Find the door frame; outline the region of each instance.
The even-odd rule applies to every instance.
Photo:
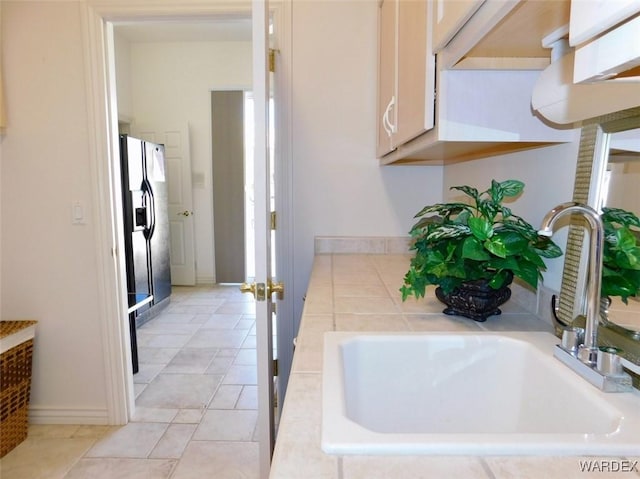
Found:
[[[273,370],[273,337],[272,316],[274,305],[272,296],[267,285],[272,279],[272,256],[270,218],[271,205],[270,196],[271,171],[269,131],[269,98],[268,41],[269,21],[268,16],[268,0],[252,0],[252,83],[254,115],[254,150],[253,154],[255,245],[255,273],[254,292],[257,365],[257,419],[256,432],[259,444],[259,477],[268,478],[275,441]],[[261,294],[259,289],[260,285],[263,289]]]
[[[293,173],[291,124],[292,118],[292,5],[289,1],[281,2],[270,0],[270,7],[275,33],[271,47],[277,52],[274,57],[276,71],[273,77],[275,112],[275,155],[277,167],[275,173],[275,207],[277,214],[277,227],[275,231],[275,254],[277,259],[276,270],[277,280],[285,283],[285,293],[282,299],[277,300],[277,317],[283,320],[278,320],[276,342],[277,346],[279,378],[277,384],[278,409],[281,412],[293,359],[293,342],[296,334],[294,316],[294,273],[293,248],[294,244],[293,227]]]
[[[241,283],[247,281],[247,249],[246,242],[249,235],[249,229],[246,214],[246,164],[248,160],[245,155],[246,147],[246,131],[245,98],[248,88],[226,89],[215,88],[209,90],[209,98],[210,102],[209,115],[211,142],[211,153],[208,158],[211,165],[212,177],[213,244],[214,272],[215,283]],[[225,139],[229,131],[242,136],[242,140],[232,144],[233,152],[216,146],[216,134],[220,134],[217,140],[226,143],[222,148],[226,148],[230,145]],[[216,125],[229,124],[229,110],[231,113],[233,126],[239,128],[228,130],[222,125],[219,133]],[[244,219],[239,228],[236,220],[239,210]],[[229,229],[216,227],[216,225],[229,227]],[[220,176],[220,171],[230,177]],[[229,108],[229,101],[233,106]],[[217,222],[222,218],[221,224]],[[220,187],[220,192],[216,187]]]
[[[125,266],[121,253],[124,249],[120,184],[118,180],[120,176],[118,137],[117,99],[115,93],[113,30],[112,21],[142,21],[153,18],[180,19],[213,17],[233,13],[250,14],[251,6],[250,2],[209,3],[182,5],[176,0],[173,4],[149,5],[139,0],[127,4],[95,5],[84,3],[80,6],[82,18],[85,65],[88,128],[89,136],[89,159],[91,170],[98,265],[99,291],[97,308],[103,347],[107,417],[109,424],[116,425],[126,424],[134,414],[135,402],[128,326]],[[292,272],[291,183],[292,174],[290,157],[291,145],[289,129],[291,91],[283,89],[283,104],[280,110],[281,138],[279,160],[282,164],[280,171],[281,216],[278,247],[282,256],[279,262],[282,266],[281,281],[287,281],[292,291]],[[280,56],[290,55],[291,29],[290,1],[283,1],[271,6],[273,15],[280,20]],[[279,307],[280,315],[289,318],[281,333],[290,337],[281,339],[291,346],[293,338],[293,303],[290,293]]]

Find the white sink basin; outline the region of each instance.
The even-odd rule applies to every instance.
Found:
[[[326,333],[324,351],[322,449],[331,454],[519,454],[561,454],[640,455],[640,393],[602,393],[553,357],[553,347],[559,340],[549,333],[484,333],[427,333],[400,334]]]

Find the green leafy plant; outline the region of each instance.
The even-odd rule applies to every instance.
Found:
[[[640,220],[635,214],[622,209],[604,207],[601,216],[605,230],[603,253],[603,264],[601,296],[606,297],[619,296],[626,305],[628,297],[640,296]]]
[[[523,219],[513,214],[511,210],[502,204],[505,199],[520,196],[525,184],[519,180],[492,181],[490,188],[482,192],[468,186],[455,186],[450,189],[460,191],[470,198],[470,202],[440,203],[424,207],[414,218],[420,218],[410,231],[413,241],[412,250],[416,250],[404,279],[404,284],[400,289],[403,300],[412,295],[417,298],[424,297],[426,285],[439,285],[446,295],[464,282],[486,280],[491,288],[497,289],[510,282],[514,275],[536,289],[542,271],[546,269],[543,257],[554,258],[562,254],[560,248],[548,238],[539,236],[536,229]]]

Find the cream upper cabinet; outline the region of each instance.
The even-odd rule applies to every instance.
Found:
[[[378,98],[377,109],[378,113],[377,156],[383,156],[394,149],[393,136],[396,129],[395,123],[396,107],[396,31],[397,1],[387,0],[382,2],[379,8],[378,25]]]
[[[506,69],[520,69],[541,70],[548,66],[550,59],[550,49],[543,46],[543,39],[566,29],[569,23],[570,0],[484,0],[451,39],[444,48],[437,50],[439,63],[445,68]],[[458,4],[455,0],[451,2],[444,0],[445,4]]]
[[[385,0],[380,6],[379,125],[378,157],[382,164],[440,164],[484,157],[575,140],[575,131],[570,129],[561,130],[550,127],[531,111],[531,94],[541,71],[549,65],[550,51],[542,47],[542,39],[569,22],[569,0],[423,0],[419,1]],[[432,52],[435,41],[440,45],[435,64]],[[389,48],[390,39],[394,39],[393,48]]]
[[[421,134],[433,126],[433,86],[435,79],[435,65],[427,43],[428,37],[427,23],[428,5],[427,0],[382,0],[379,13],[378,114],[378,133],[377,156],[380,157],[392,151],[398,146]]]
[[[442,69],[438,65],[435,122],[434,127],[408,142],[398,145],[395,150],[380,158],[381,164],[444,164],[481,158],[576,140],[576,130],[553,128],[547,125],[531,111],[531,94],[540,72],[531,70],[482,70]]]
[[[572,0],[569,34],[569,42],[575,49],[573,82],[578,83],[600,81],[616,78],[634,79],[640,82],[640,15],[640,0]]]
[[[569,38],[571,46],[576,46],[592,39],[614,26],[632,17],[640,11],[640,0],[571,0],[571,7]]]
[[[433,25],[433,48],[436,53],[446,46],[446,45],[484,2],[484,0],[434,0]]]

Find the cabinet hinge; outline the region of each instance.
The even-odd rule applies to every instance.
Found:
[[[276,71],[276,53],[279,53],[279,50],[270,48],[268,52],[268,67],[269,71],[273,73],[274,72]]]
[[[272,230],[276,230],[277,220],[277,216],[275,211],[272,211],[270,214],[270,229]]]
[[[278,376],[278,359],[274,359],[273,362],[273,376],[276,377]]]

